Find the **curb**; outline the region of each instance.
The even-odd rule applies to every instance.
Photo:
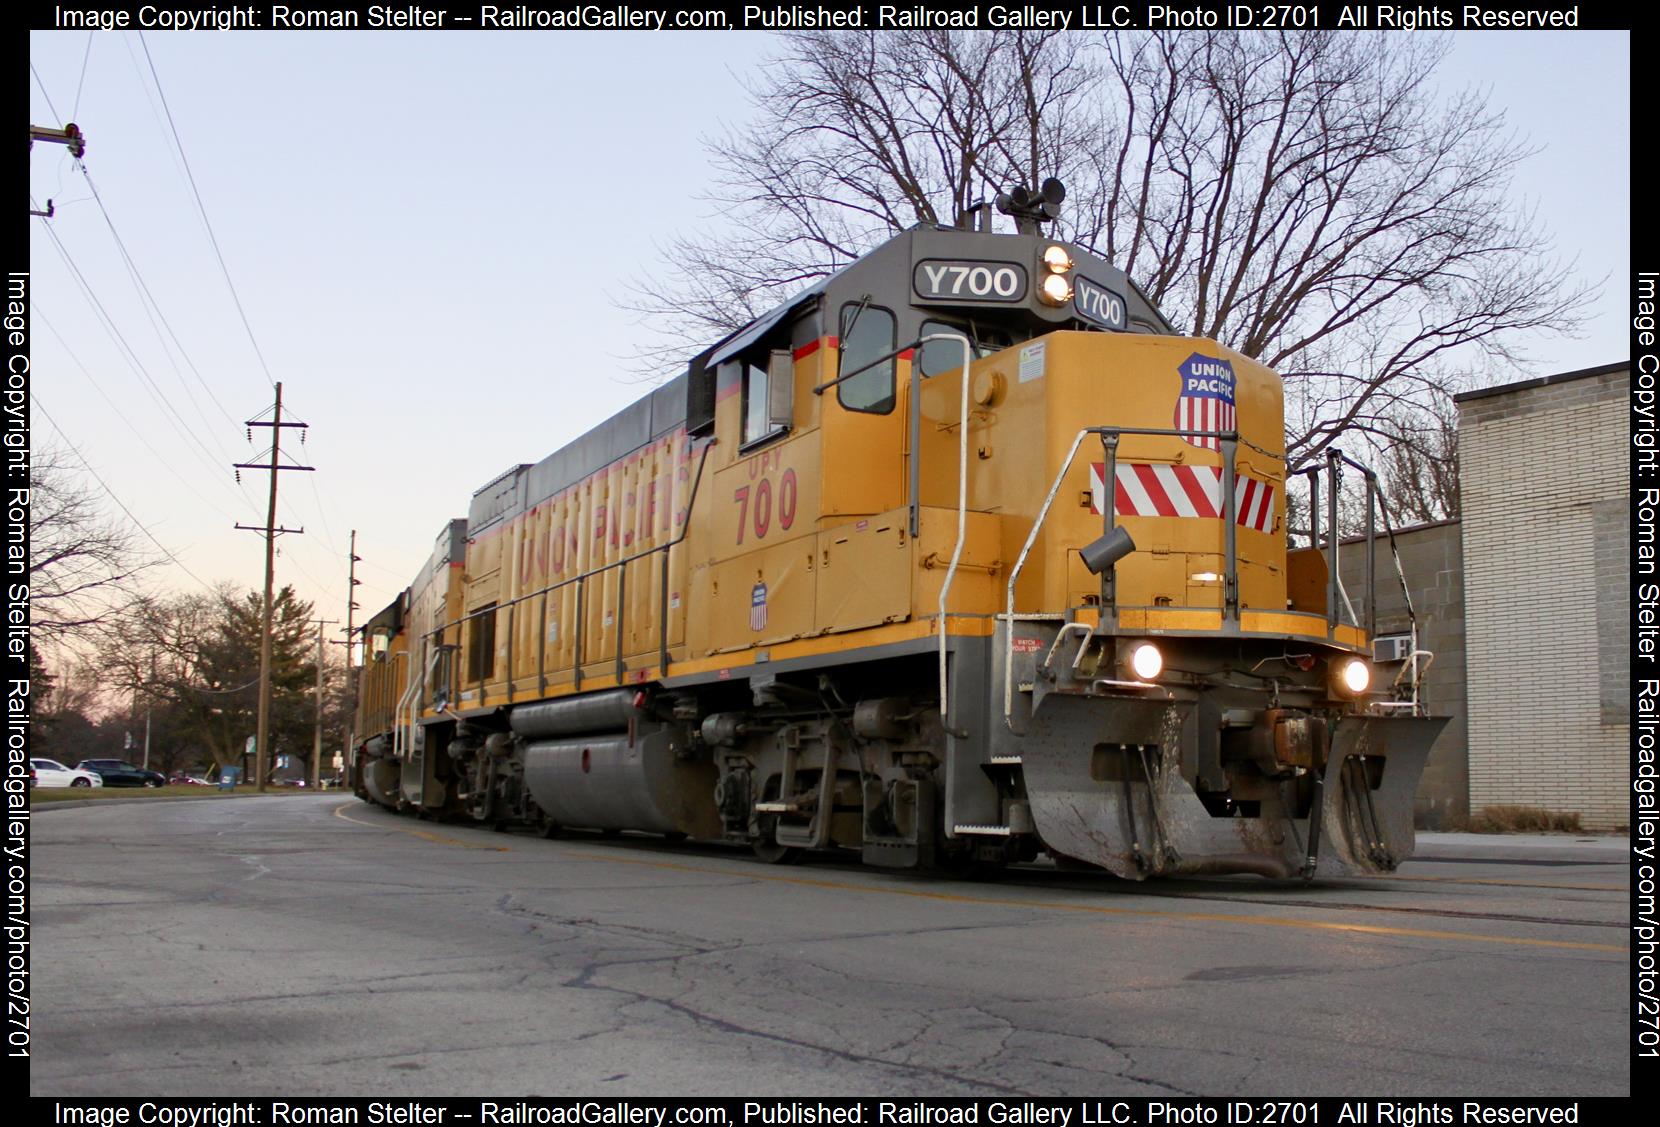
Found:
[[[67,809],[78,809],[116,805],[157,804],[183,802],[221,801],[260,798],[281,798],[298,797],[297,795],[250,792],[248,793],[158,796],[150,798],[130,797],[99,799],[61,800],[29,805],[31,817],[43,812]],[[320,790],[304,794],[318,796],[333,795],[338,792]],[[340,794],[350,794],[340,790]]]
[[[1416,858],[1465,858],[1473,860],[1522,860],[1611,864],[1625,863],[1631,856],[1631,841],[1626,835],[1520,834],[1481,834],[1420,831],[1417,835]]]

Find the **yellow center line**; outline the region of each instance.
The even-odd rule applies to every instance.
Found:
[[[1628,949],[1620,945],[1477,934],[1343,922],[1304,920],[1281,917],[1117,907],[1092,904],[971,895],[762,872],[735,873],[727,869],[595,852],[574,843],[564,843],[576,847],[565,855],[586,861],[626,865],[691,874],[724,876],[787,885],[921,899],[941,903],[1069,912],[1125,918],[1206,922],[1396,937],[1407,937],[1626,954]],[[335,816],[366,828],[393,829],[442,844],[452,844],[467,848],[512,852],[511,847],[478,845],[403,826],[376,826],[344,816],[349,804],[335,809]]]
[[[468,842],[427,831],[405,826],[382,826],[363,822],[347,816],[344,812],[350,809],[356,809],[355,805],[349,803],[338,807],[333,812],[334,816],[350,823],[366,828],[394,830],[439,844],[453,845],[466,849],[506,852],[512,852],[509,846],[489,845]]]

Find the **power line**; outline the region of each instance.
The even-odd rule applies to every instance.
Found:
[[[183,419],[140,360],[136,351],[126,339],[50,224],[46,224],[45,229],[53,244],[85,295],[102,318],[105,329],[118,343],[123,350],[123,357],[146,384],[159,405],[171,415],[181,436],[190,439],[205,457],[209,465],[215,466],[219,464],[214,455]],[[227,483],[233,494],[238,492]],[[245,496],[238,494],[240,499],[247,500]]]
[[[141,292],[143,298],[148,304],[144,306],[147,317],[154,309],[153,328],[155,319],[159,319],[174,347],[199,384],[222,415],[232,423],[236,421],[205,379],[160,306],[159,302],[148,285],[119,232],[97,186],[84,162],[76,162],[86,180],[93,197],[102,214],[125,264],[135,284]],[[195,198],[197,207],[231,291],[238,307],[239,313],[243,313],[244,328],[248,331],[250,340],[263,367],[265,362],[242,309],[239,297],[231,280],[198,189],[196,185],[168,106],[151,58],[142,36],[140,37],[158,96],[160,96],[178,154],[183,163],[182,167]],[[333,539],[332,531],[326,515],[326,505],[314,478],[311,484],[313,494],[317,504],[318,518],[325,543],[335,554],[339,554],[338,546]],[[189,386],[185,385],[185,392],[204,424],[209,424]],[[295,558],[290,557],[289,562],[298,570],[315,584],[322,586]],[[83,84],[91,45],[90,32],[86,54],[83,58],[83,68],[81,78]],[[163,350],[167,351],[166,341],[162,340]],[[288,506],[285,497],[284,504],[293,512],[292,506]],[[45,91],[43,83],[41,87],[44,95]],[[37,72],[36,79],[40,80]],[[266,374],[270,374],[267,367]],[[221,453],[224,447],[220,446]]]
[[[179,356],[192,371],[230,423],[236,422],[213,395],[155,299],[114,224],[83,162],[77,162],[86,178],[101,211],[139,298],[140,307],[149,322],[167,361],[178,379],[194,411],[206,429],[206,433],[218,450],[221,459],[228,460],[229,455],[215,434],[213,426],[184,377],[162,331],[165,327]]]
[[[381,571],[395,578],[408,578],[405,574],[385,565],[382,565],[372,560],[363,561],[369,566]]]
[[[140,88],[145,94],[146,102],[159,133],[165,138],[166,132],[154,95],[141,67],[136,54],[132,49],[132,36],[123,36],[121,40],[125,48]],[[188,186],[185,174],[177,152],[172,146],[164,145],[182,186]]]
[[[177,686],[180,690],[204,694],[217,694],[222,695],[240,692],[259,684],[259,678],[257,678],[242,685],[226,689],[215,689],[201,688],[186,684]]]
[[[58,113],[46,88],[31,59],[30,69],[54,119],[62,123],[63,119]]]
[[[75,101],[71,115],[72,120],[78,115],[78,108],[87,71],[94,31],[89,31],[79,80],[77,85]]]
[[[88,301],[99,316],[107,334],[117,343],[119,353],[127,364],[140,378],[148,393],[165,414],[172,417],[168,420],[180,436],[194,442],[197,449],[206,459],[208,464],[216,468],[219,464],[212,453],[186,422],[139,358],[137,352],[123,334],[52,227],[48,225],[46,230],[54,246]],[[214,478],[245,502],[249,499],[219,477]]]
[[[338,545],[333,539],[331,529],[324,511],[325,503],[315,478],[310,480],[311,487],[318,506],[318,516],[322,526],[323,540],[326,546],[336,555],[340,554]]]
[[[78,358],[35,300],[32,304],[32,311],[47,327],[69,358],[81,371],[88,381],[109,406],[119,414],[122,410],[102,387],[86,366]],[[234,516],[204,496],[191,481],[175,468],[171,460],[165,457],[136,428],[130,433],[156,458],[159,463],[171,473],[205,505],[233,521]]]
[[[39,410],[66,445],[111,499],[143,534],[172,562],[210,593],[214,591],[213,587],[192,571],[145,526],[108,485],[86,459],[79,449],[40,402],[37,394],[31,390],[30,398],[35,408]]]
[[[176,146],[183,164],[201,218],[248,338],[269,382],[275,382],[254,334],[221,251],[192,172],[150,53],[143,33],[139,31],[138,36]]]
[[[167,331],[180,355],[208,396],[228,422],[235,426],[236,420],[214,393],[183,345],[143,277],[114,224],[112,218],[84,161],[76,161],[77,165],[82,173],[103,216],[117,247],[137,286]],[[186,391],[195,407],[194,397],[186,384]],[[203,422],[208,423],[204,414]]]
[[[320,590],[326,590],[330,585],[319,580],[302,565],[296,555],[284,553],[279,549],[278,554],[282,555],[286,564],[296,570],[316,588]],[[283,500],[284,506],[292,516],[298,517],[299,514]]]

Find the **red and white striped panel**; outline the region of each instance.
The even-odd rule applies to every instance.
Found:
[[[1116,468],[1115,514],[1119,516],[1151,516],[1220,518],[1222,513],[1221,467],[1118,462]],[[1235,478],[1237,524],[1268,533],[1274,525],[1275,486],[1241,474]],[[1104,463],[1090,464],[1091,512],[1102,512]]]
[[[1224,399],[1201,396],[1182,396],[1177,401],[1174,419],[1176,429],[1184,431],[1229,431],[1235,429],[1237,417],[1235,403]],[[1220,439],[1210,437],[1185,437],[1185,441],[1194,446],[1219,451]]]

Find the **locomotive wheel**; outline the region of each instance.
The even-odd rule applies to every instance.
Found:
[[[945,878],[975,882],[987,882],[1001,879],[1006,869],[1006,860],[977,856],[971,849],[942,855],[936,863],[936,870]]]
[[[774,840],[758,838],[750,844],[755,856],[762,861],[769,864],[793,864],[800,860],[803,852],[800,848],[781,845]]]

